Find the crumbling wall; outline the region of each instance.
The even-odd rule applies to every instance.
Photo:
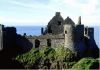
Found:
[[[52,39],[51,42],[52,45],[50,46],[55,47],[64,46],[64,38],[60,38],[56,39]]]
[[[27,37],[28,40],[32,43],[34,48],[35,48],[35,41],[36,39],[40,41],[40,47],[46,46],[50,47],[63,46],[64,46],[64,37],[60,37],[60,38],[56,36],[45,36],[47,37],[43,36],[39,36],[41,37]],[[49,40],[49,45],[48,43]]]
[[[5,26],[1,25],[0,26],[0,50],[4,49],[3,48],[3,27]]]

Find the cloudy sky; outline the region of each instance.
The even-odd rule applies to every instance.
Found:
[[[28,25],[47,25],[47,24],[51,18],[55,15],[55,12],[59,11],[64,18],[64,20],[68,16],[76,23],[77,23],[78,17],[79,16],[83,17],[82,18],[82,23],[86,25],[91,25],[100,26],[100,0],[0,0],[0,24],[3,24],[8,26],[11,25],[17,26],[18,25],[25,25],[23,26]]]

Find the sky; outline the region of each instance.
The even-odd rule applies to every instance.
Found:
[[[43,25],[47,25],[47,24],[51,18],[55,15],[55,12],[61,12],[61,14],[64,19],[68,16],[77,24],[78,20],[78,17],[81,16],[82,22],[82,24],[93,26],[100,26],[100,13],[99,15],[100,11],[100,0],[0,0],[0,24],[3,24],[7,26],[25,26],[30,25],[28,26],[32,25],[37,26]]]

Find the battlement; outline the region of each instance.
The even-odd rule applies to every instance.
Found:
[[[94,28],[92,27],[85,27],[84,30],[84,36],[88,37],[89,38],[94,39]]]

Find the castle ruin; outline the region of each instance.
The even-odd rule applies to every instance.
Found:
[[[70,49],[71,51],[76,52],[80,54],[87,53],[85,52],[91,51],[91,52],[96,49],[97,49],[97,46],[94,39],[94,28],[90,27],[85,27],[81,22],[81,17],[79,17],[78,22],[75,26],[75,24],[71,18],[69,17],[68,17],[64,20],[62,16],[61,17],[60,12],[56,12],[55,16],[50,20],[46,28],[43,28],[42,26],[41,31],[41,35],[39,36],[26,36],[26,35],[22,37],[25,37],[32,45],[27,44],[24,38],[21,38],[17,36],[16,32],[16,28],[12,28],[12,31],[10,27],[8,27],[8,31],[4,26],[0,25],[0,50],[2,50],[4,46],[2,45],[5,45],[6,42],[9,42],[6,45],[6,46],[9,45],[10,42],[11,43],[12,45],[12,42],[20,46],[27,47],[31,47],[29,46],[37,48],[45,46],[52,47],[56,47],[54,48],[61,46],[63,46]],[[5,36],[7,38],[4,38]],[[12,40],[12,41],[9,40],[13,39]],[[8,32],[11,31],[10,33]],[[9,38],[8,36],[9,34]],[[13,34],[14,33],[16,34]],[[4,39],[4,42],[3,40]]]

